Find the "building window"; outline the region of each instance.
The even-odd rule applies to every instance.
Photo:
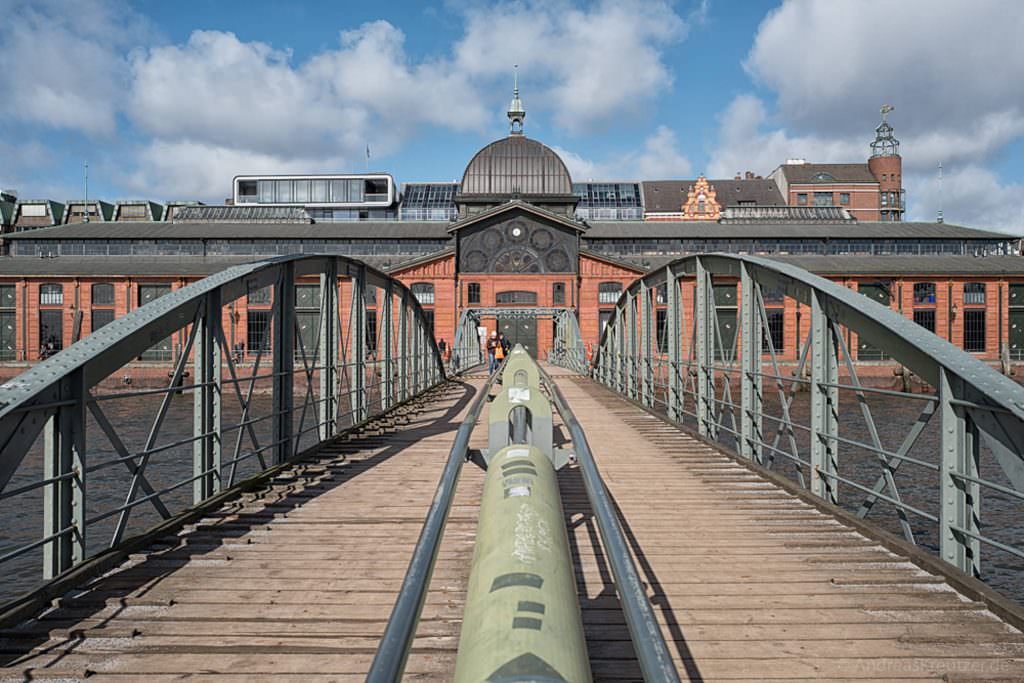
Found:
[[[299,309],[320,309],[320,290],[319,285],[295,285],[295,307]]]
[[[93,309],[91,316],[91,330],[94,332],[106,325],[114,321],[114,310],[109,308],[101,308],[99,309]]]
[[[565,283],[553,283],[552,288],[552,301],[553,305],[565,305]]]
[[[537,300],[537,296],[535,292],[525,291],[507,291],[497,293],[495,299],[497,305],[513,305],[517,304],[524,305],[536,305]]]
[[[615,282],[601,282],[598,288],[598,304],[612,304],[616,303],[620,296],[622,291],[622,287],[621,283]]]
[[[833,192],[814,192],[814,206],[831,206],[834,204],[833,199]]]
[[[93,306],[114,306],[114,285],[109,283],[98,283],[92,285],[91,292],[91,301]]]
[[[375,310],[366,310],[365,342],[366,350],[376,355],[377,347],[377,316]]]
[[[417,300],[421,305],[433,305],[435,301],[434,289],[434,285],[430,283],[413,283],[410,289]]]
[[[16,360],[16,285],[0,285],[0,360]]]
[[[272,312],[267,310],[249,310],[247,317],[247,348],[250,353],[256,353],[262,351],[268,351],[271,347],[271,316]]]
[[[63,305],[63,286],[60,284],[44,284],[40,286],[39,295],[39,303],[41,306],[52,305]]]
[[[63,349],[63,311],[58,309],[44,309],[39,311],[40,358],[44,359]]]
[[[668,352],[668,341],[667,337],[668,331],[668,311],[665,309],[659,309],[655,311],[656,319],[656,335],[657,353],[663,354]]]
[[[247,294],[247,301],[248,305],[269,305],[271,302],[271,286],[267,286],[259,289],[254,289],[250,288]]]
[[[168,284],[148,284],[138,286],[138,306],[143,306],[161,297],[171,293],[171,286]]]
[[[915,305],[930,304],[936,303],[936,287],[935,283],[923,282],[925,283],[915,283],[913,291],[913,302]]]
[[[784,350],[785,346],[784,321],[784,309],[766,309],[766,316],[768,324],[767,329],[764,330],[762,351],[766,353],[773,349],[776,354]],[[769,339],[772,345],[769,347]]]
[[[424,309],[423,312],[428,334],[433,338],[434,332],[434,320],[435,322],[434,311],[431,309]]]
[[[934,309],[919,309],[913,311],[913,318],[914,322],[933,333],[935,332],[936,314]]]
[[[850,205],[850,193],[844,192],[839,194],[839,201],[840,205]]]
[[[119,217],[122,219],[132,218],[133,219],[144,219],[148,217],[147,206],[143,204],[137,204],[133,205],[121,205]]]
[[[985,305],[986,284],[982,282],[969,282],[964,284],[963,304],[968,305]]]
[[[599,325],[600,333],[603,337],[603,335],[607,326],[610,321],[613,314],[613,310],[600,310],[599,313]]]
[[[986,323],[985,319],[987,311],[984,309],[969,309],[964,311],[964,330],[963,349],[968,352],[980,353],[985,351],[986,333]]]
[[[797,193],[797,202],[798,206],[806,206],[808,202],[808,195],[805,193]]]
[[[468,284],[467,289],[467,304],[480,304],[481,300],[481,290],[480,283],[473,282]]]

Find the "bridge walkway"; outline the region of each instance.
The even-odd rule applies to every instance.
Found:
[[[1024,681],[1024,637],[979,603],[967,599],[944,581],[773,484],[708,445],[639,408],[587,378],[564,376],[555,378],[587,436],[603,478],[621,513],[620,519],[680,675],[695,681],[862,681],[919,680],[938,681]],[[590,653],[596,673],[621,681],[638,675],[626,642],[599,650],[591,640]],[[579,594],[583,605],[613,601],[606,575],[596,580],[585,572]],[[586,565],[595,560],[596,534],[585,524],[576,526],[573,536]],[[586,501],[582,487],[573,487],[563,502],[569,509]],[[595,613],[584,610],[585,627],[593,634]],[[612,623],[622,616],[610,611],[605,617]]]
[[[363,680],[378,645],[460,419],[484,381],[478,377],[439,389],[387,433],[368,432],[324,448],[316,458],[277,478],[263,494],[248,496],[71,595],[39,619],[2,634],[0,679],[131,680]],[[582,425],[604,478],[621,511],[623,525],[679,671],[694,681],[1024,680],[1024,638],[988,611],[915,565],[760,477],[733,460],[593,383],[550,368]],[[473,545],[483,473],[468,466],[463,471],[406,674],[407,680],[448,680],[453,669]],[[640,675],[578,470],[568,466],[559,474],[589,648],[595,680],[637,680]],[[470,446],[484,447],[487,429],[478,426]]]
[[[388,433],[368,433],[325,446],[314,459],[275,479],[267,490],[241,499],[93,583],[38,620],[3,634],[0,679],[106,680],[363,681],[385,627],[459,423],[485,380],[473,377],[464,384],[451,383],[414,403],[418,407]],[[465,467],[407,669],[408,679],[443,680],[453,668],[473,547],[483,475],[477,467]]]

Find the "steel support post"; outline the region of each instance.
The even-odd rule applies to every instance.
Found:
[[[352,417],[352,423],[356,424],[366,419],[367,415],[366,372],[366,312],[365,289],[365,267],[360,265],[351,276],[351,305],[349,325],[351,375],[349,389],[350,408]]]
[[[958,528],[978,534],[978,486],[962,478],[963,475],[977,477],[979,434],[976,426],[964,408],[955,405],[953,401],[962,397],[962,380],[951,376],[944,368],[940,368],[938,390],[941,436],[940,477],[940,554],[943,559],[963,571],[974,576],[980,576],[979,541],[957,530]]]
[[[45,486],[43,492],[43,536],[53,538],[43,545],[43,579],[52,579],[83,560],[86,554],[86,534],[85,519],[86,497],[86,405],[87,391],[84,378],[84,372],[80,369],[62,378],[60,390],[60,402],[71,402],[58,408],[44,426],[44,478],[49,479],[64,477]]]
[[[320,274],[320,328],[318,338],[318,352],[314,367],[319,367],[319,395],[320,403],[318,436],[322,442],[336,434],[338,410],[337,382],[338,374],[338,359],[340,343],[338,305],[338,265],[336,259],[329,259],[325,272]]]
[[[671,268],[666,267],[666,280],[667,308],[666,313],[668,373],[667,384],[667,413],[670,420],[678,422],[682,421],[682,414],[684,391],[681,343],[682,315],[682,309],[679,284]]]
[[[637,365],[639,346],[637,338],[637,299],[635,294],[626,294],[626,356],[627,360],[626,369],[626,389],[630,398],[636,400],[638,397],[637,392],[638,388]]]
[[[750,273],[748,265],[743,262],[741,270],[741,425],[740,454],[744,457],[761,461],[763,436],[762,403],[762,387],[761,366],[763,328],[760,308],[763,304],[758,295],[758,287]]]
[[[296,330],[295,321],[295,291],[294,262],[282,263],[280,274],[274,288],[274,303],[276,310],[274,317],[273,354],[273,449],[275,463],[282,463],[292,456],[294,385],[294,351]]]
[[[640,360],[639,364],[640,376],[640,399],[643,405],[650,408],[654,406],[653,350],[652,345],[652,329],[655,325],[654,320],[654,312],[652,304],[652,290],[641,280],[639,293],[640,323]]]
[[[221,423],[222,377],[222,360],[220,342],[222,335],[220,330],[222,310],[220,289],[209,292],[205,297],[203,313],[196,322],[200,329],[196,333],[193,350],[194,373],[195,381],[199,386],[193,391],[193,437],[193,503],[197,505],[221,490],[221,465],[222,443]]]
[[[398,349],[399,357],[399,400],[403,401],[409,398],[409,370],[411,366],[409,357],[410,353],[409,306],[409,293],[407,289],[403,289],[399,309],[399,345]]]
[[[717,431],[714,424],[715,376],[714,365],[714,327],[716,320],[712,296],[711,274],[705,269],[702,259],[696,258],[695,300],[696,310],[696,338],[695,361],[697,377],[697,404],[696,409],[699,434],[709,438],[715,438]]]
[[[811,413],[810,484],[811,492],[834,504],[838,503],[838,483],[834,476],[838,473],[838,401],[838,365],[836,340],[819,292],[811,291],[811,331],[812,339],[811,362]]]
[[[422,363],[421,359],[422,347],[422,326],[419,319],[415,314],[415,310],[411,306],[409,312],[412,326],[411,335],[411,364],[412,381],[411,390],[413,395],[417,394],[422,390],[421,381],[421,367]]]
[[[614,388],[617,393],[624,394],[626,385],[625,376],[625,370],[626,356],[625,351],[626,327],[627,323],[626,318],[626,307],[622,306],[617,308],[615,319],[615,351],[613,359],[615,364],[614,369]]]
[[[384,349],[381,388],[381,409],[385,411],[389,410],[392,404],[394,388],[394,363],[393,332],[394,325],[393,316],[393,287],[392,282],[388,281],[383,291],[383,299],[381,309],[381,321],[383,326],[381,331],[382,343]]]

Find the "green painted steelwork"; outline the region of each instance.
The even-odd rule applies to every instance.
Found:
[[[511,445],[494,455],[485,479],[477,536],[454,678],[455,682],[506,681],[590,681],[591,677],[574,576],[555,470],[545,453],[533,446]]]

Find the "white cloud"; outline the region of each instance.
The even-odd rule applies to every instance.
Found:
[[[508,77],[511,64],[520,64],[524,84],[531,84],[523,93],[529,112],[531,100],[552,113],[558,126],[571,131],[586,130],[625,113],[643,112],[645,105],[672,84],[672,73],[663,60],[662,47],[685,39],[688,24],[666,2],[606,1],[580,8],[566,2],[541,2],[503,3],[493,7],[470,9],[465,34],[455,48],[456,67],[470,78]]]
[[[967,165],[962,167],[944,168],[943,181],[939,182],[937,170],[927,175],[917,174],[904,177],[909,188],[908,210],[909,218],[915,220],[935,220],[941,206],[946,222],[984,229],[993,229],[1010,232],[1018,236],[1024,236],[1024,183],[1003,183],[991,170],[975,165]]]
[[[558,147],[553,147],[566,164],[574,181],[581,182],[592,180],[599,181],[611,181],[677,178],[689,178],[693,172],[691,162],[678,150],[676,134],[666,126],[659,126],[644,142],[642,151],[617,155],[602,161],[596,161],[585,158],[574,152]]]
[[[142,195],[162,200],[178,200],[201,199],[220,203],[232,194],[232,180],[235,175],[268,173],[311,173],[336,171],[343,162],[340,158],[285,156],[240,150],[232,147],[203,142],[155,140],[135,153],[138,164],[135,169],[123,177],[124,184]]]
[[[123,94],[128,78],[128,69],[124,54],[134,43],[150,37],[148,24],[141,16],[119,3],[102,0],[84,0],[75,4],[73,9],[62,3],[45,0],[32,3],[13,2],[0,4],[0,14],[9,20],[0,34],[0,90],[5,94],[0,100],[0,117],[84,132],[88,134],[110,136],[116,129],[117,102]]]

